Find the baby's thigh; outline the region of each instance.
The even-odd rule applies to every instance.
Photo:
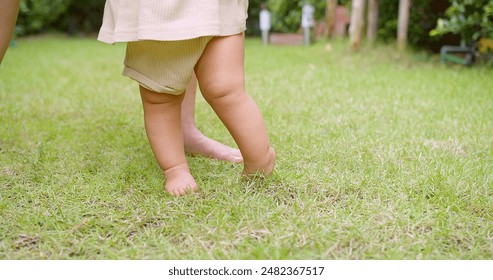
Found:
[[[244,37],[242,33],[237,35],[221,37],[214,37],[207,45],[201,57],[195,67],[195,71],[202,93],[207,95],[212,94],[225,94],[232,91],[244,88]]]

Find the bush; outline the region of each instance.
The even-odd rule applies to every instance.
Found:
[[[61,14],[65,12],[70,4],[71,0],[21,0],[18,20],[15,33],[21,35],[36,33],[43,31],[49,24],[57,20]]]
[[[64,32],[71,34],[79,32],[93,32],[98,31],[101,25],[105,0],[87,0],[83,1],[69,0],[21,0],[19,15],[16,28],[16,34],[21,35],[36,34],[48,30],[52,30]]]
[[[477,40],[482,37],[493,38],[493,0],[453,0],[451,6],[446,11],[445,16],[437,20],[437,27],[429,33],[434,36],[444,35],[448,33],[459,34],[464,43],[470,43]]]
[[[75,34],[81,32],[85,33],[89,33],[98,31],[101,26],[105,2],[105,0],[94,0],[76,1],[74,0],[68,8],[67,13],[63,14],[59,20],[55,23],[58,28],[69,34]]]

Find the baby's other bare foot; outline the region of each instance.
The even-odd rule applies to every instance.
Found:
[[[270,147],[268,152],[265,157],[263,161],[254,164],[250,163],[244,163],[244,169],[242,173],[242,175],[246,176],[247,177],[262,176],[263,177],[271,175],[273,171],[275,166],[276,154],[273,148],[271,147]]]
[[[172,195],[176,196],[180,196],[185,195],[189,193],[198,191],[198,186],[190,172],[188,165],[184,163],[168,169],[163,172],[166,178],[165,186],[165,190]]]
[[[192,135],[184,135],[185,149],[186,152],[191,155],[203,156],[204,157],[236,163],[241,163],[243,160],[242,156],[239,150],[228,146],[207,137],[201,133],[197,131]]]

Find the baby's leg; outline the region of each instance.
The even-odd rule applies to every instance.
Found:
[[[215,37],[207,45],[202,56],[196,65],[195,70],[203,96],[211,106],[232,135],[242,154],[244,161],[243,175],[252,175],[256,174],[267,175],[273,171],[275,163],[275,153],[270,144],[265,125],[260,111],[256,104],[246,92],[244,84],[244,37],[242,33],[234,36],[220,37]]]
[[[146,132],[151,146],[159,165],[164,172],[166,178],[165,189],[171,194],[177,196],[184,195],[190,191],[196,191],[198,188],[196,183],[191,174],[186,161],[184,150],[183,136],[180,119],[181,119],[181,105],[184,95],[176,95],[154,92],[140,86],[140,89],[144,111],[144,117]]]
[[[192,155],[198,155],[219,160],[229,161],[235,163],[239,163],[243,161],[240,151],[231,147],[225,145],[212,139],[207,137],[199,131],[195,123],[194,117],[195,109],[195,101],[197,86],[197,82],[195,74],[187,87],[182,105],[182,126],[183,130],[185,151]]]
[[[9,45],[16,22],[18,16],[19,6],[20,0],[1,0],[0,3],[0,65],[2,61],[5,53]]]

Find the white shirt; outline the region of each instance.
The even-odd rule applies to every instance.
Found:
[[[97,40],[108,43],[137,41],[142,40],[155,40],[166,41],[183,40],[206,36],[226,36],[241,33],[246,29],[246,24],[248,0],[141,0],[106,0],[103,21]]]

